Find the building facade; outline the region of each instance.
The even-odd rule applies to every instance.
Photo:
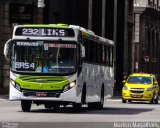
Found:
[[[116,21],[117,21],[116,27],[116,31],[114,31],[114,35],[116,35],[114,41],[115,39],[116,47],[116,63],[115,61],[116,67],[116,77],[115,95],[121,95],[121,90],[123,85],[122,81],[132,72],[132,66],[131,68],[132,62],[132,39],[134,22],[133,21],[133,0],[118,0],[116,1],[117,3],[117,11],[115,8],[115,10],[117,13]]]
[[[1,0],[0,3],[0,30],[1,28],[0,35],[0,94],[4,94],[8,93],[9,83],[9,63],[7,62],[6,61],[3,54],[4,45],[7,40],[11,38],[12,34],[13,26],[17,24],[34,23],[42,23],[43,21],[43,10],[38,8],[37,7],[37,0]]]
[[[133,59],[132,64],[133,70],[134,72],[138,72],[142,71],[143,72],[154,73],[160,75],[160,57],[159,59],[160,51],[160,0],[135,0],[134,3],[134,24],[133,48]]]

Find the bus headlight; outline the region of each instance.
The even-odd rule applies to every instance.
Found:
[[[72,82],[64,87],[64,88],[63,92],[67,91],[72,88],[76,85],[76,82],[74,81]]]
[[[10,78],[10,82],[12,86],[15,86],[15,81],[11,79]]]
[[[69,84],[70,88],[74,87],[76,84],[76,82],[72,82]]]
[[[16,82],[15,87],[16,89],[20,91],[21,91],[21,88],[19,84],[17,83]]]
[[[15,80],[10,79],[10,81],[11,85],[15,87],[17,90],[21,91],[21,88],[19,84],[14,81]]]

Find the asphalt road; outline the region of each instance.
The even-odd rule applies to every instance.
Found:
[[[86,106],[83,106],[82,110],[79,112],[74,112],[70,106],[66,107],[67,108],[61,107],[59,110],[45,109],[43,105],[40,106],[32,105],[31,112],[22,112],[21,108],[20,103],[19,101],[10,101],[6,98],[1,97],[0,100],[0,123],[1,121],[0,127],[5,128],[60,128],[111,128],[122,127],[120,128],[127,127],[134,127],[138,128],[138,126],[143,128],[142,125],[148,127],[152,127],[152,126],[156,127],[160,127],[160,114],[160,102],[159,100],[159,104],[150,104],[147,102],[142,102],[122,103],[120,98],[114,98],[106,100],[104,105],[104,109],[102,110],[88,110]],[[140,124],[135,124],[135,123],[139,123]]]

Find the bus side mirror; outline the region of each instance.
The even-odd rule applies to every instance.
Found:
[[[10,61],[11,51],[10,47],[11,45],[12,40],[10,39],[9,39],[4,46],[4,53],[5,59],[9,62]]]
[[[84,58],[85,56],[85,47],[83,45],[79,45],[81,46],[81,57]]]

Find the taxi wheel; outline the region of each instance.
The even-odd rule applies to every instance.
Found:
[[[122,98],[122,103],[126,103],[126,100]]]
[[[150,104],[153,104],[154,103],[154,99],[152,98],[150,102]]]
[[[155,100],[154,98],[154,103],[157,104],[158,104],[158,95]]]
[[[157,98],[154,100],[155,104],[158,104],[158,99]]]
[[[131,103],[132,101],[133,100],[129,100],[127,101]]]

